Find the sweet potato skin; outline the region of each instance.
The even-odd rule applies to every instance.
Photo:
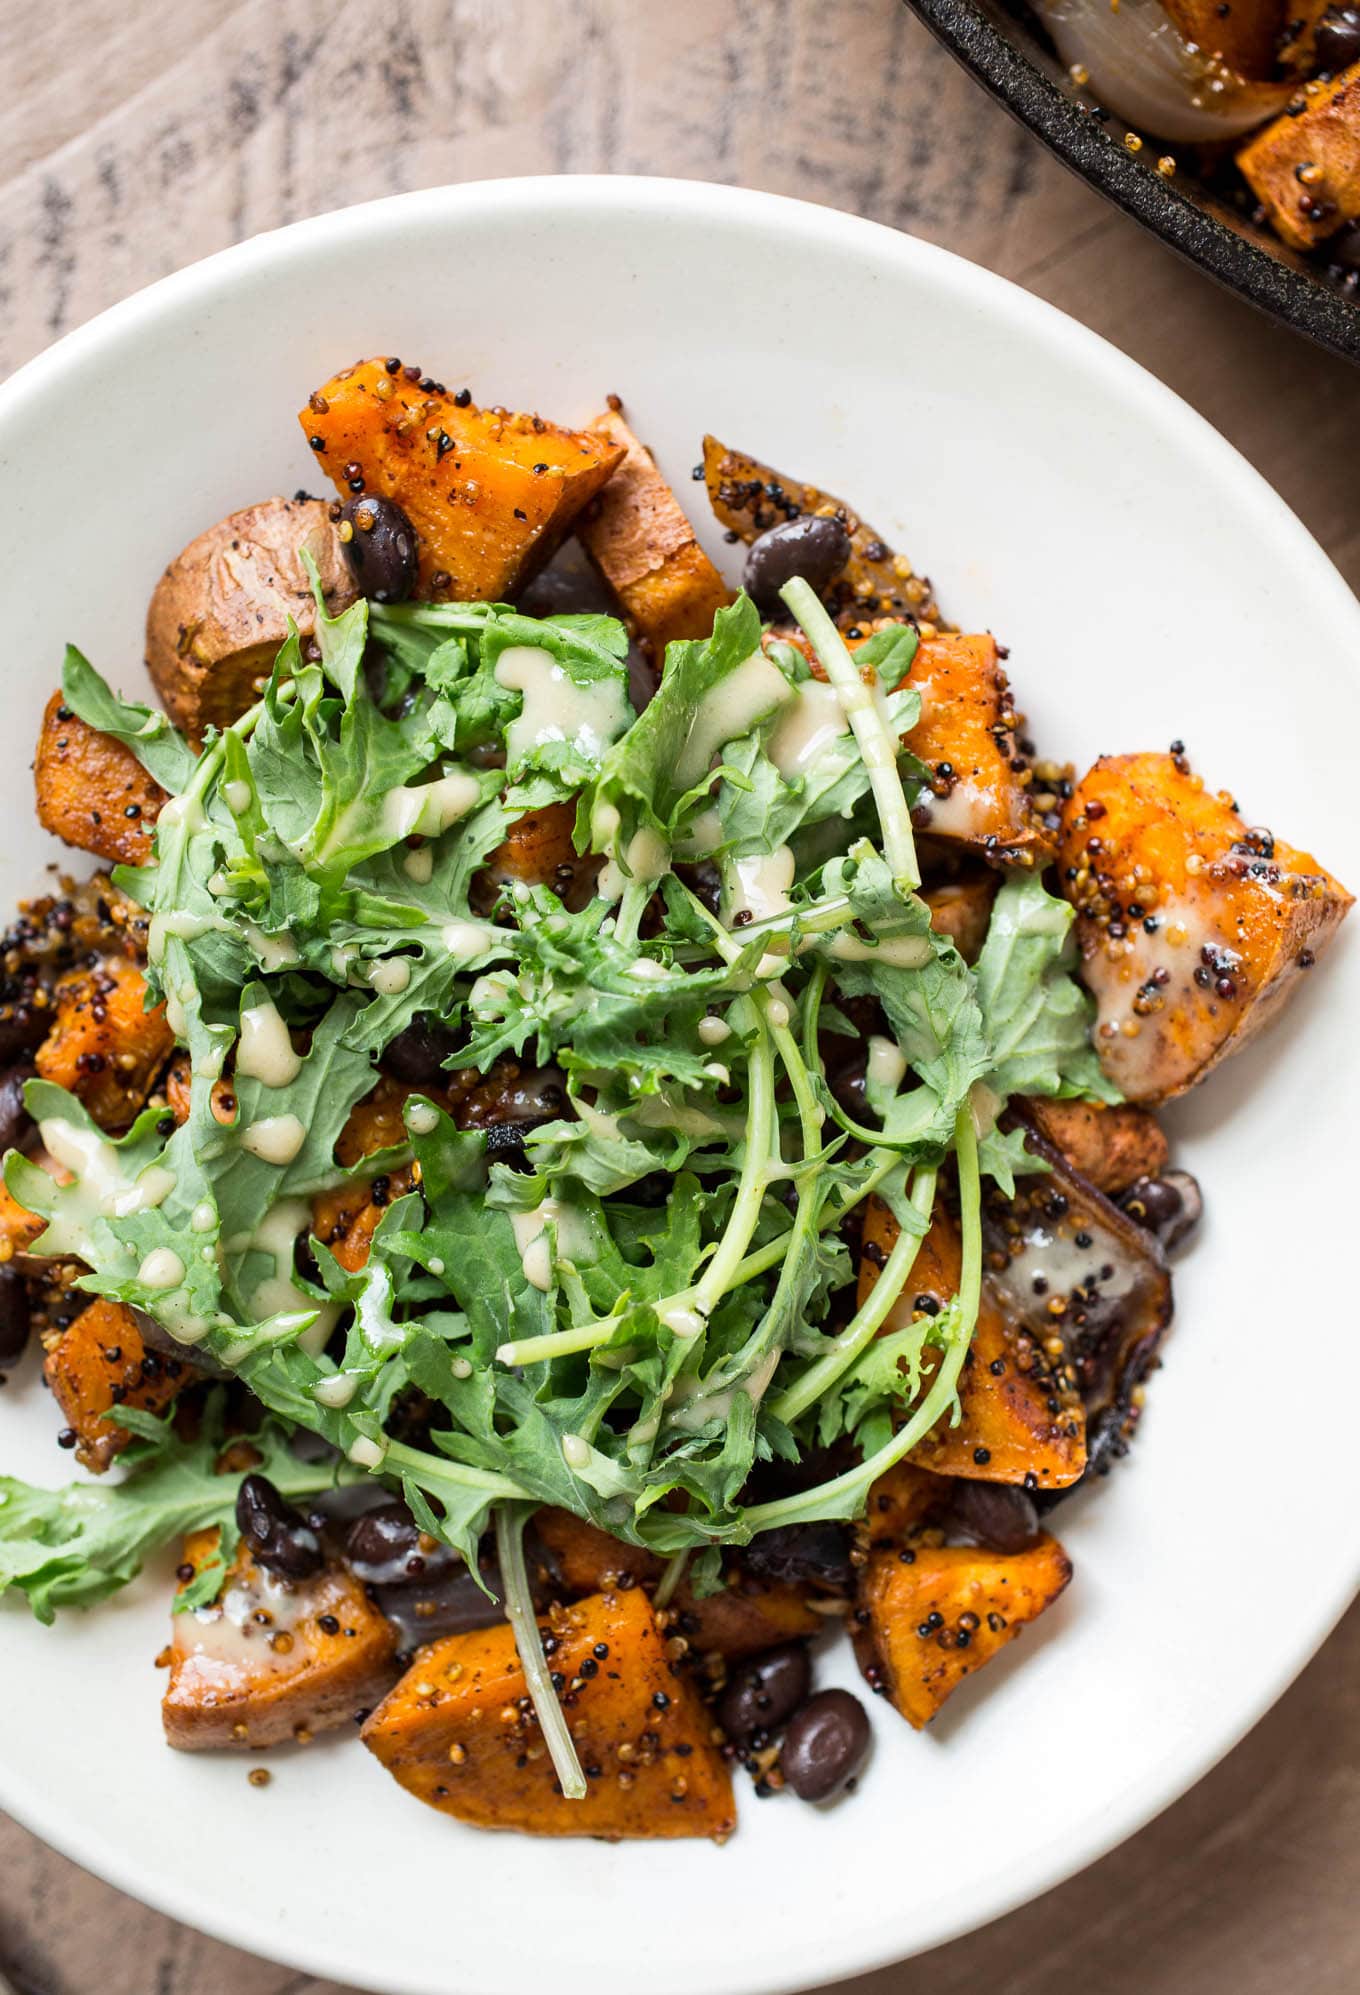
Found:
[[[132,1438],[129,1432],[108,1417],[115,1406],[125,1406],[161,1415],[196,1374],[187,1362],[148,1351],[132,1312],[122,1305],[99,1297],[77,1316],[46,1353],[43,1373],[69,1429],[76,1435],[75,1454],[82,1466],[95,1473],[103,1473]]]
[[[322,500],[275,497],[230,515],[193,539],[169,564],[153,592],[146,623],[146,664],[159,698],[174,724],[196,742],[209,724],[225,728],[257,699],[257,682],[269,673],[292,617],[304,639],[315,629],[315,605],[311,584],[299,555],[304,547],[315,559],[328,615],[338,615],[357,595],[337,531]]]
[[[1060,1544],[1046,1533],[1021,1552],[1005,1554],[973,1547],[932,1546],[918,1540],[911,1563],[904,1562],[895,1548],[871,1552],[861,1575],[855,1643],[867,1681],[884,1692],[913,1729],[924,1729],[949,1696],[1057,1599],[1070,1581],[1073,1567]]]
[[[355,1579],[339,1566],[327,1566],[313,1579],[288,1585],[261,1570],[241,1543],[229,1568],[217,1604],[174,1616],[169,1680],[161,1708],[166,1741],[178,1750],[259,1749],[346,1724],[387,1691],[396,1674],[396,1634]],[[209,1529],[192,1534],[185,1544],[185,1560],[198,1571],[216,1552],[218,1532]]]
[[[549,556],[623,457],[621,447],[595,434],[563,429],[535,415],[458,405],[446,390],[413,382],[378,357],[342,370],[313,395],[298,417],[318,459],[345,499],[352,494],[355,464],[368,495],[392,499],[403,508],[418,537],[418,594],[439,599],[504,601],[511,598]]]
[[[1286,112],[1252,136],[1237,154],[1238,167],[1267,211],[1272,224],[1285,241],[1298,250],[1309,251],[1360,214],[1360,65],[1358,61],[1329,82],[1309,86],[1304,110],[1296,117]],[[1305,185],[1298,179],[1298,169],[1307,166],[1319,168],[1319,177]]]
[[[948,1414],[912,1452],[910,1462],[939,1476],[956,1476],[1059,1490],[1079,1480],[1086,1466],[1085,1416],[1073,1383],[1029,1334],[1015,1334],[985,1283],[975,1331],[959,1384],[960,1423],[950,1426]],[[957,1292],[961,1267],[961,1242],[956,1224],[938,1206],[903,1293],[887,1317],[884,1334],[913,1321],[918,1297],[930,1298],[941,1308]],[[897,1225],[886,1205],[874,1198],[866,1206],[863,1241],[871,1253],[860,1260],[860,1301],[870,1293],[879,1271],[874,1248],[886,1258],[897,1237]],[[922,1369],[927,1381],[938,1361],[929,1351]]]
[[[44,827],[69,844],[112,863],[140,866],[152,856],[154,824],[167,795],[122,743],[88,725],[65,705],[60,691],[53,694],[44,711],[34,763],[37,816]]]
[[[880,535],[845,502],[807,483],[791,478],[707,434],[703,446],[704,476],[711,506],[720,524],[748,543],[781,522],[807,514],[838,514],[843,518],[851,537],[852,551],[844,573],[826,593],[828,608],[847,627],[882,617],[913,618],[932,629],[947,629],[928,577],[916,575],[909,560],[889,547]]]
[[[1042,1136],[1066,1157],[1075,1170],[1102,1192],[1116,1196],[1142,1176],[1158,1176],[1169,1162],[1168,1140],[1150,1113],[1134,1104],[1107,1105],[1096,1101],[1025,1098],[1020,1106]]]
[[[696,1655],[716,1652],[731,1662],[784,1642],[818,1633],[825,1624],[800,1588],[744,1572],[739,1565],[730,1569],[724,1590],[699,1600],[683,1581],[664,1614],[667,1627],[678,1630]],[[545,1584],[568,1600],[600,1591],[654,1587],[664,1569],[663,1561],[643,1548],[627,1545],[573,1514],[557,1508],[544,1508],[535,1515],[533,1533],[543,1554],[542,1575]]]
[[[39,1076],[75,1093],[101,1128],[124,1130],[140,1111],[172,1048],[174,1040],[162,1005],[145,1010],[146,984],[140,970],[126,959],[106,956],[96,969],[71,973],[57,982],[52,1028],[34,1057]]]
[[[1077,909],[1082,972],[1099,1005],[1095,1042],[1105,1070],[1128,1099],[1149,1105],[1182,1094],[1249,1039],[1277,1011],[1327,945],[1352,903],[1352,896],[1311,856],[1248,826],[1227,794],[1210,792],[1178,756],[1146,753],[1101,758],[1076,787],[1063,812],[1059,856],[1061,888]]]
[[[577,523],[577,539],[658,662],[671,640],[703,638],[710,633],[716,612],[731,601],[730,591],[698,541],[689,520],[649,453],[619,411],[610,407],[591,424],[591,429],[624,452],[620,465]]]
[[[596,1594],[560,1614],[548,1630],[555,1642],[551,1664],[567,1683],[566,1713],[589,1788],[583,1800],[563,1798],[541,1739],[508,1623],[449,1637],[422,1650],[405,1677],[365,1722],[360,1736],[404,1788],[432,1806],[476,1826],[544,1835],[622,1838],[726,1837],[736,1825],[729,1770],[712,1740],[712,1723],[689,1682],[671,1671],[650,1602],[637,1590]]]

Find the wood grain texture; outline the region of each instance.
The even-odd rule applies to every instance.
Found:
[[[743,183],[850,209],[945,244],[1072,312],[1149,367],[1235,442],[1298,511],[1354,585],[1360,582],[1360,373],[1274,327],[1181,262],[1056,165],[945,56],[894,0],[390,0],[382,9],[304,0],[60,0],[0,14],[0,376],[114,300],[197,257],[260,230],[378,194],[470,178],[556,170],[662,173]],[[1353,1889],[1360,1838],[1360,1608],[1266,1721],[1192,1794],[1113,1856],[1028,1908],[919,1962],[848,1984],[855,1994],[1150,1995],[1351,1995],[1360,1984],[1360,1914]],[[340,1995],[345,1991],[235,1953],[124,1899],[0,1820],[0,1963],[49,1995]]]

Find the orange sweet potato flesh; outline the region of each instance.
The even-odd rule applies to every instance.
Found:
[[[343,370],[318,391],[298,416],[322,466],[346,499],[358,474],[368,495],[394,500],[406,513],[418,537],[419,594],[442,599],[503,601],[511,598],[554,551],[579,514],[621,461],[623,448],[589,432],[567,430],[530,414],[458,406],[447,390],[422,387],[377,357]]]
[[[1019,1105],[1043,1137],[1062,1153],[1077,1172],[1102,1192],[1116,1196],[1142,1176],[1157,1176],[1168,1164],[1169,1146],[1166,1137],[1148,1110],[1129,1104],[1107,1105],[1096,1101],[1035,1098],[1025,1098]]]
[[[688,518],[647,450],[618,411],[609,408],[590,425],[592,430],[625,453],[617,470],[577,523],[577,538],[646,645],[658,661],[671,640],[708,637],[717,611],[731,601],[730,592],[697,539]]]
[[[947,1414],[912,1453],[911,1462],[941,1476],[951,1475],[1049,1489],[1065,1488],[1079,1479],[1086,1465],[1085,1416],[1073,1383],[1061,1369],[1054,1370],[1035,1338],[1012,1329],[985,1283],[974,1336],[959,1384],[960,1421],[952,1426]],[[957,1225],[938,1205],[904,1290],[887,1317],[885,1334],[912,1321],[918,1298],[927,1296],[942,1307],[958,1289],[962,1247]],[[863,1240],[886,1257],[897,1237],[898,1227],[887,1207],[874,1198],[866,1207]],[[870,1293],[878,1272],[874,1257],[864,1256],[860,1269],[860,1300]],[[928,1351],[923,1369],[927,1382],[938,1360]]]
[[[172,1049],[173,1037],[162,1005],[145,1010],[146,984],[140,969],[123,958],[107,957],[93,970],[75,972],[60,979],[55,987],[55,1009],[51,1030],[34,1057],[39,1076],[75,1093],[101,1128],[124,1130],[140,1111]]]
[[[154,824],[167,795],[121,742],[88,725],[65,706],[61,692],[53,693],[44,712],[34,763],[37,816],[45,828],[68,843],[110,862],[136,866],[147,863],[152,855]]]
[[[404,1788],[428,1804],[475,1826],[554,1836],[590,1836],[609,1840],[728,1836],[736,1825],[729,1771],[712,1738],[712,1723],[692,1686],[667,1663],[658,1622],[645,1595],[635,1590],[599,1593],[561,1612],[544,1632],[555,1639],[551,1666],[568,1684],[563,1706],[589,1790],[579,1802],[562,1796],[530,1704],[512,1633],[507,1623],[447,1638],[421,1651],[408,1673],[365,1723],[360,1736]]]
[[[922,888],[921,897],[929,909],[932,929],[950,939],[968,964],[975,963],[985,940],[998,883],[995,874],[980,867],[977,872],[943,884]]]
[[[148,1352],[133,1314],[123,1305],[98,1298],[73,1321],[47,1353],[43,1373],[67,1425],[76,1434],[76,1459],[91,1472],[102,1473],[133,1437],[108,1415],[118,1405],[160,1415],[196,1375],[185,1361]]]
[[[1242,78],[1265,80],[1274,76],[1277,44],[1295,7],[1282,5],[1280,0],[1216,0],[1164,0],[1166,13],[1182,38]]]
[[[161,1081],[168,1110],[181,1125],[188,1120],[191,1109],[192,1074],[190,1060],[187,1052],[177,1051],[166,1069]],[[232,1081],[224,1076],[214,1082],[211,1093],[211,1105],[214,1119],[223,1126],[233,1124],[236,1114],[236,1098]]]
[[[174,1615],[169,1680],[161,1710],[167,1743],[180,1750],[263,1748],[347,1724],[384,1694],[396,1676],[396,1633],[350,1574],[338,1565],[327,1566],[312,1579],[289,1584],[260,1569],[243,1543],[236,1552],[215,1606]],[[216,1554],[218,1533],[210,1529],[191,1534],[185,1545],[186,1562],[198,1570]]]
[[[1064,808],[1059,856],[1061,888],[1075,906],[1083,976],[1098,1002],[1095,1042],[1106,1072],[1129,1100],[1150,1104],[1182,1094],[1249,1039],[1275,1014],[1324,950],[1352,903],[1352,895],[1311,856],[1248,826],[1228,794],[1210,792],[1179,757],[1146,753],[1101,758],[1083,779]]]
[[[694,1653],[716,1652],[733,1661],[780,1643],[820,1632],[825,1623],[798,1587],[757,1577],[734,1566],[722,1591],[699,1600],[684,1582],[678,1587],[666,1612],[667,1626],[682,1634]],[[543,1583],[568,1599],[592,1592],[655,1586],[665,1566],[661,1559],[639,1547],[627,1545],[573,1514],[553,1507],[536,1512],[532,1529],[543,1554]]]
[[[1237,152],[1238,167],[1267,211],[1271,223],[1286,242],[1299,251],[1311,250],[1360,214],[1360,65],[1358,61],[1329,82],[1309,85],[1304,109],[1297,117],[1284,113],[1255,135]],[[1299,171],[1317,169],[1306,183],[1299,179]]]
[[[915,1730],[926,1726],[951,1694],[1059,1597],[1071,1578],[1071,1562],[1055,1538],[1044,1535],[1020,1552],[1005,1554],[974,1547],[931,1546],[918,1541],[910,1564],[894,1549],[872,1551],[861,1573],[855,1641],[858,1656],[868,1682],[884,1692]]]
[[[840,515],[850,534],[852,552],[844,572],[826,593],[827,604],[839,621],[849,627],[883,617],[913,617],[936,629],[947,629],[928,577],[916,575],[907,558],[895,552],[873,528],[845,502],[812,485],[792,479],[708,434],[702,444],[705,481],[712,509],[722,525],[748,543],[785,520],[807,514]]]
[[[972,847],[995,864],[1031,864],[1039,839],[1028,801],[1028,771],[1018,750],[1016,713],[995,640],[990,635],[950,633],[921,640],[905,683],[919,689],[922,703],[920,719],[904,738],[905,745],[934,772],[933,794],[923,796],[913,812],[913,824],[923,834]]]

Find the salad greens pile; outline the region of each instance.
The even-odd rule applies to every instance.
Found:
[[[852,659],[814,594],[796,581],[784,593],[826,675],[814,680],[802,650],[771,639],[746,596],[718,615],[709,638],[670,645],[658,693],[636,718],[628,702],[624,629],[604,616],[529,617],[494,604],[354,606],[318,623],[313,657],[290,635],[257,705],[195,753],[158,712],[118,699],[75,650],[67,656],[63,697],[79,716],[123,741],[171,796],[157,823],[154,863],[114,875],[149,917],[149,981],[192,1065],[190,1113],[172,1134],[155,1108],[115,1141],[62,1089],[30,1082],[27,1102],[65,1184],[16,1152],[4,1164],[11,1193],[48,1221],[36,1250],[79,1258],[84,1290],[131,1305],[248,1385],[269,1415],[258,1444],[284,1495],[369,1476],[399,1487],[418,1522],[476,1563],[477,1541],[496,1516],[513,1608],[517,1526],[536,1504],[557,1504],[662,1555],[698,1554],[693,1583],[712,1585],[722,1548],[789,1521],[858,1515],[871,1482],[949,1412],[973,1328],[981,1280],[980,1177],[1036,1168],[995,1120],[1012,1093],[1112,1096],[1089,1044],[1090,1004],[1071,974],[1070,911],[1028,870],[1003,881],[979,962],[969,969],[922,902],[909,810],[926,773],[900,745],[919,713],[910,627],[882,629]],[[214,1475],[219,1433],[184,1443],[167,1424],[123,1413],[137,1435],[119,1482],[49,1494],[0,1479],[0,1586],[21,1588],[38,1614],[95,1599],[129,1579],[146,1550],[192,1523],[229,1523],[237,1479]],[[335,1146],[395,1036],[429,1018],[457,1035],[449,1085],[405,1100],[403,1141],[344,1169]],[[555,1071],[564,1112],[531,1130],[513,1167],[458,1121],[456,1074],[509,1062]],[[960,1291],[943,1313],[878,1336],[906,1282],[944,1170],[956,1175],[964,1252]],[[602,862],[585,905],[487,863],[527,811],[574,808],[576,850]],[[406,1170],[357,1272],[308,1234],[316,1197]],[[873,1193],[901,1229],[876,1286],[859,1306],[842,1223]],[[836,1101],[823,1064],[826,1034],[860,1038],[865,999],[878,1005],[863,1122]],[[747,1500],[753,1469],[814,1458],[835,1442],[854,1465],[784,1496]],[[303,1428],[338,1451],[318,1469],[290,1455],[284,1438]],[[413,1388],[436,1410],[423,1446],[397,1416]],[[227,1074],[239,1112],[220,1124],[211,1097]]]

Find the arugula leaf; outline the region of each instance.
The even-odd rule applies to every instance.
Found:
[[[1075,916],[1070,904],[1047,893],[1037,872],[1012,873],[997,893],[986,938],[974,971],[978,1005],[992,1057],[986,1084],[1002,1099],[1018,1093],[1066,1097],[1086,1096],[1117,1103],[1123,1096],[1104,1075],[1090,1038],[1095,1005],[1073,974],[1077,954],[1071,932]]]

